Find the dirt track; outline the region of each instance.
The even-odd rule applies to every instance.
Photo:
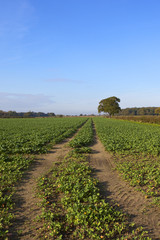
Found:
[[[133,187],[129,186],[130,185],[121,179],[116,170],[114,170],[115,166],[112,158],[110,154],[106,152],[103,146],[99,140],[96,135],[95,142],[92,148],[94,152],[90,156],[90,165],[94,168],[95,172],[95,176],[99,179],[101,191],[103,195],[107,201],[111,202],[113,201],[119,205],[122,210],[130,215],[130,220],[136,224],[138,228],[138,226],[143,226],[145,231],[146,229],[149,233],[147,234],[154,239],[160,239],[160,210],[156,207],[151,206],[151,202],[149,199],[145,199],[145,195],[140,192],[135,191]]]

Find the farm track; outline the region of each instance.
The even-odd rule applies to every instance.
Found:
[[[118,173],[115,169],[115,165],[113,160],[110,154],[106,152],[102,144],[98,138],[95,133],[95,138],[94,143],[92,147],[93,152],[90,156],[90,166],[94,169],[95,177],[100,181],[99,186],[101,190],[102,195],[105,197],[106,201],[110,202],[111,204],[116,203],[123,212],[129,214],[129,220],[135,223],[136,227],[141,226],[148,232],[148,236],[154,239],[160,239],[160,210],[158,207],[151,205],[151,200],[145,198],[144,194],[138,192],[121,178]]]
[[[16,240],[21,239],[25,240],[34,239],[39,239],[37,236],[37,231],[41,226],[35,219],[41,212],[40,207],[36,204],[40,202],[39,198],[35,195],[36,189],[37,179],[50,170],[54,162],[61,161],[69,151],[69,149],[66,145],[75,135],[73,137],[65,139],[62,143],[56,145],[51,149],[49,153],[37,156],[36,160],[34,162],[24,174],[22,179],[20,183],[15,187],[16,192],[14,196],[15,207],[13,212],[15,215],[15,220],[10,230],[9,228],[8,240]]]

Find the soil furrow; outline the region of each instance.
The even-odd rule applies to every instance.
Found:
[[[129,214],[130,220],[135,223],[137,227],[142,225],[144,229],[148,231],[148,236],[152,237],[152,239],[160,239],[160,210],[158,207],[151,205],[151,199],[146,199],[144,195],[140,192],[138,192],[120,177],[117,171],[113,167],[115,166],[112,158],[110,154],[106,152],[102,144],[96,136],[95,138],[95,143],[92,147],[93,152],[90,156],[90,163],[91,167],[95,170],[95,177],[99,179],[101,191],[106,200],[111,203],[113,201],[118,204],[125,213]]]

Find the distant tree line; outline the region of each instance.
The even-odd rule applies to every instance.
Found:
[[[139,108],[135,107],[133,108],[129,108],[121,109],[121,111],[117,114],[115,115],[120,116],[127,116],[132,115],[130,116],[146,115],[158,115],[159,113],[158,109],[160,108],[154,107],[143,107]]]
[[[28,118],[43,117],[54,117],[56,116],[54,112],[53,114],[51,111],[51,113],[35,112],[31,111],[27,112],[23,112],[9,111],[8,112],[0,110],[0,118]]]

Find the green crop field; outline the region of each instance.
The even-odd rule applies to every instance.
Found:
[[[70,143],[73,149],[65,158],[61,163],[57,163],[49,174],[44,175],[40,178],[38,183],[39,195],[42,200],[42,207],[43,211],[40,219],[43,223],[40,233],[40,238],[45,235],[45,239],[94,239],[98,240],[103,239],[151,239],[144,236],[146,232],[142,230],[142,227],[133,230],[134,223],[129,224],[125,215],[120,211],[106,203],[100,195],[98,186],[97,185],[98,181],[92,176],[93,171],[89,166],[87,159],[87,155],[84,154],[84,150],[77,153],[77,148],[83,149],[93,142],[93,132],[92,121],[90,118],[80,130],[75,138]],[[89,152],[87,148],[85,152]],[[59,202],[58,199],[62,199]]]
[[[148,153],[152,155],[159,155],[160,151],[160,126],[153,125],[126,121],[120,120],[101,118],[95,118],[95,122],[99,138],[103,143],[106,149],[106,150],[121,153]]]
[[[40,239],[70,239],[150,239],[141,228],[134,229],[133,224],[128,222],[127,217],[123,213],[104,201],[100,193],[98,186],[98,180],[93,177],[93,169],[90,168],[87,158],[94,143],[94,136],[93,125],[95,125],[96,133],[107,151],[111,153],[116,164],[116,167],[124,179],[139,190],[145,193],[146,198],[151,197],[156,204],[160,205],[160,161],[159,157],[160,151],[160,126],[131,122],[122,120],[108,119],[100,117],[86,118],[88,117],[69,117],[67,118],[47,118],[25,119],[0,119],[0,238],[7,239],[7,235],[11,222],[14,222],[14,217],[10,210],[15,207],[12,199],[14,192],[14,186],[21,177],[30,164],[34,162],[35,155],[45,153],[55,145],[78,131],[74,137],[69,143],[70,152],[62,161],[56,164],[49,173],[45,173],[39,180],[37,186],[38,195],[42,200],[41,205],[42,213],[38,219],[44,224],[39,233]]]
[[[154,201],[160,206],[160,157],[159,159],[160,151],[160,126],[153,125],[149,124],[132,122],[120,120],[99,118],[94,118],[95,123],[98,135],[106,150],[114,153],[115,161],[116,159],[117,168],[120,172],[125,180],[129,181],[132,186],[136,186],[138,190],[143,191],[146,195],[146,197],[154,196]]]
[[[12,200],[13,190],[14,185],[22,175],[25,169],[30,165],[34,158],[33,154],[45,153],[52,146],[57,143],[61,141],[65,138],[73,134],[88,118],[40,118],[38,119],[0,119],[0,238],[8,231],[8,226],[12,217],[9,211],[13,206]]]

